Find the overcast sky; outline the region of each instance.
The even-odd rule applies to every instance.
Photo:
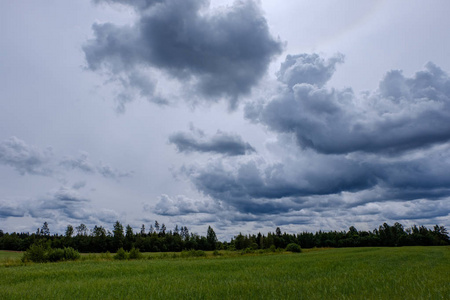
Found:
[[[285,232],[328,230],[346,230],[353,225],[360,230],[371,230],[385,222],[431,226],[437,224],[450,228],[450,25],[448,1],[327,1],[123,0],[37,1],[0,1],[0,229],[6,232],[34,232],[47,220],[52,233],[63,233],[67,225],[101,225],[110,230],[116,220],[137,230],[144,224],[147,229],[156,220],[172,230],[177,224],[205,236],[209,224],[223,241],[237,234],[274,231],[278,225]]]

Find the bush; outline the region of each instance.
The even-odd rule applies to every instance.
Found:
[[[40,263],[49,262],[54,262],[66,260],[76,260],[80,258],[79,252],[70,247],[62,249],[58,248],[53,249],[49,246],[48,242],[42,240],[38,240],[27,249],[22,258],[22,261],[25,262],[30,261]]]
[[[76,250],[70,247],[66,248],[64,248],[64,259],[67,260],[77,260],[81,257],[80,253]]]
[[[52,262],[56,262],[59,261],[64,260],[65,256],[65,253],[63,249],[59,248],[55,249],[51,249],[48,251],[48,255],[47,257],[48,261]]]
[[[294,243],[289,243],[291,244],[288,244],[285,250],[288,251],[292,252],[299,253],[301,252],[301,248],[298,244]]]
[[[241,255],[253,253],[256,251],[249,247],[247,248],[246,248],[241,251]]]
[[[122,248],[121,247],[113,257],[116,260],[126,260],[128,257],[128,253]]]
[[[47,255],[49,248],[47,244],[41,240],[39,240],[33,244],[27,249],[22,258],[22,261],[25,262],[29,261],[41,263],[46,262],[48,258]]]
[[[130,251],[129,254],[129,259],[140,259],[142,258],[142,254],[140,253],[139,249],[137,249],[133,247]]]
[[[206,256],[206,252],[201,250],[191,250],[187,251],[182,251],[181,253],[181,257],[202,257]]]

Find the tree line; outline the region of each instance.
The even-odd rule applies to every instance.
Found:
[[[205,236],[190,232],[186,226],[176,227],[172,230],[167,230],[166,226],[155,221],[147,231],[144,224],[139,231],[135,233],[130,225],[124,226],[118,221],[114,223],[112,232],[101,226],[95,226],[91,230],[84,224],[75,227],[68,225],[63,235],[50,233],[49,223],[45,222],[35,233],[5,233],[0,229],[0,250],[6,250],[25,251],[37,241],[44,240],[53,248],[62,248],[69,247],[81,252],[115,252],[121,248],[129,252],[133,247],[143,252],[177,252],[185,250],[217,250],[270,249],[285,248],[290,244],[297,244],[303,248],[324,247],[344,247],[407,246],[421,245],[426,246],[449,245],[450,241],[446,227],[435,225],[432,229],[415,225],[409,228],[405,228],[399,222],[391,226],[385,223],[372,231],[359,231],[352,225],[348,231],[332,231],[304,232],[295,234],[283,233],[278,226],[274,232],[245,235],[240,233],[229,241],[219,242],[213,229],[209,226]]]

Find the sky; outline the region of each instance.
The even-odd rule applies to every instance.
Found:
[[[143,225],[148,229],[156,220],[172,230],[177,224],[203,236],[211,225],[221,241],[239,234],[274,232],[277,226],[286,232],[345,230],[354,225],[358,230],[373,230],[383,223],[450,227],[450,38],[448,34],[450,2],[444,0],[430,1],[309,1],[143,0],[23,1],[0,1],[0,228],[5,232],[34,232],[46,221],[52,233],[63,233],[67,225],[103,226],[110,230],[116,220],[137,230]]]

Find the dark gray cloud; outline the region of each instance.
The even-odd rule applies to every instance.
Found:
[[[172,198],[167,195],[161,195],[156,205],[152,208],[145,206],[144,209],[148,211],[152,211],[158,215],[171,216],[175,216],[193,214],[204,213],[209,214],[213,214],[221,210],[220,204],[217,202],[210,199],[205,199],[197,200],[191,199],[183,195],[180,195],[174,198]]]
[[[447,74],[432,63],[428,63],[423,70],[408,78],[399,71],[391,71],[386,74],[376,91],[356,96],[352,89],[336,90],[325,86],[334,72],[337,63],[343,62],[343,55],[337,55],[327,60],[315,55],[304,55],[288,56],[277,75],[280,87],[266,102],[255,102],[246,106],[246,117],[252,121],[266,126],[277,134],[277,141],[266,144],[267,149],[273,156],[266,160],[257,154],[246,156],[221,156],[202,164],[185,166],[181,169],[200,193],[221,205],[221,213],[216,213],[217,222],[225,224],[225,220],[238,222],[271,221],[277,224],[310,224],[315,222],[313,216],[321,219],[330,217],[335,222],[378,222],[382,220],[392,220],[419,219],[435,220],[450,213],[441,207],[450,197],[450,150],[448,140],[450,136],[450,80]],[[180,152],[199,151],[210,151],[212,138],[197,130],[191,128],[191,132],[180,132],[170,136],[170,142],[175,144]],[[177,209],[177,203],[167,200],[159,202],[157,208],[160,214],[171,216],[200,214],[195,205],[179,202],[181,209]],[[326,227],[338,226],[327,222]]]
[[[300,146],[327,154],[342,154],[354,152],[389,153],[394,154],[448,142],[450,138],[450,80],[447,74],[434,64],[428,63],[423,71],[418,72],[410,78],[404,77],[400,71],[389,71],[381,82],[377,91],[357,97],[351,89],[338,90],[321,87],[325,80],[329,78],[339,58],[335,58],[326,64],[315,55],[307,61],[304,55],[290,57],[283,63],[279,73],[279,79],[287,85],[283,91],[265,104],[249,104],[246,109],[246,117],[256,122],[260,122],[276,132],[294,134]],[[287,67],[295,57],[295,67]],[[299,80],[295,86],[293,80]]]
[[[198,190],[214,199],[218,199],[234,207],[239,211],[256,214],[281,213],[300,209],[309,205],[304,203],[303,198],[308,196],[327,195],[337,194],[345,191],[354,192],[370,188],[377,184],[377,177],[371,171],[369,166],[337,157],[324,157],[320,160],[314,155],[304,158],[310,161],[309,165],[303,163],[306,161],[287,161],[283,163],[269,164],[262,164],[257,161],[244,162],[228,165],[224,162],[215,162],[199,168],[194,167],[185,171]]]
[[[257,151],[248,143],[243,141],[239,135],[226,133],[219,131],[214,135],[210,137],[205,136],[205,134],[198,130],[192,130],[189,132],[179,132],[172,134],[169,138],[169,142],[175,145],[178,151],[187,153],[192,152],[203,152],[216,153],[231,156],[245,155]]]
[[[5,219],[11,217],[24,217],[26,213],[27,212],[26,207],[20,205],[16,205],[13,200],[12,203],[8,201],[4,201],[0,202],[0,219]]]
[[[160,3],[164,1],[165,0],[132,0],[134,1],[126,0],[93,0],[94,3],[98,4],[102,3],[115,4],[120,4],[135,7],[136,10],[141,11],[146,9],[158,3]]]
[[[203,166],[192,166],[183,170],[197,189],[205,195],[222,202],[241,212],[255,215],[285,213],[307,209],[322,213],[337,208],[348,209],[369,203],[380,203],[394,201],[405,203],[415,200],[426,199],[430,201],[437,201],[450,197],[450,176],[447,171],[450,166],[450,151],[448,147],[438,146],[414,155],[388,157],[361,154],[355,155],[326,155],[307,150],[297,150],[297,157],[284,155],[280,163],[265,163],[260,159],[232,162],[220,158]],[[286,146],[283,142],[278,147]],[[436,217],[441,214],[436,211]]]
[[[341,54],[337,54],[326,61],[317,54],[300,54],[298,55],[287,55],[285,61],[281,64],[280,69],[277,75],[279,81],[285,83],[290,88],[299,83],[306,83],[322,87],[331,78],[335,71],[335,64],[344,62],[344,56]]]
[[[52,175],[52,170],[48,165],[53,156],[52,149],[48,148],[43,151],[34,146],[28,144],[14,136],[6,140],[0,142],[0,163],[14,168],[22,175],[26,174],[37,175]]]
[[[163,71],[182,82],[195,87],[195,91],[209,101],[216,101],[223,97],[228,99],[231,107],[235,106],[240,96],[249,93],[251,89],[264,74],[272,57],[281,52],[281,43],[273,38],[269,33],[268,26],[259,6],[253,1],[237,1],[230,7],[214,11],[209,10],[209,2],[202,0],[189,0],[183,1],[166,0],[162,1],[141,1],[131,4],[138,13],[138,20],[131,26],[119,26],[109,23],[92,25],[95,37],[83,47],[89,69],[94,71],[105,69],[125,77],[128,85],[136,85],[142,90],[149,86],[143,96],[152,99],[153,83],[140,78],[138,85],[130,74],[152,67]],[[111,1],[104,2],[125,4],[125,1]]]

